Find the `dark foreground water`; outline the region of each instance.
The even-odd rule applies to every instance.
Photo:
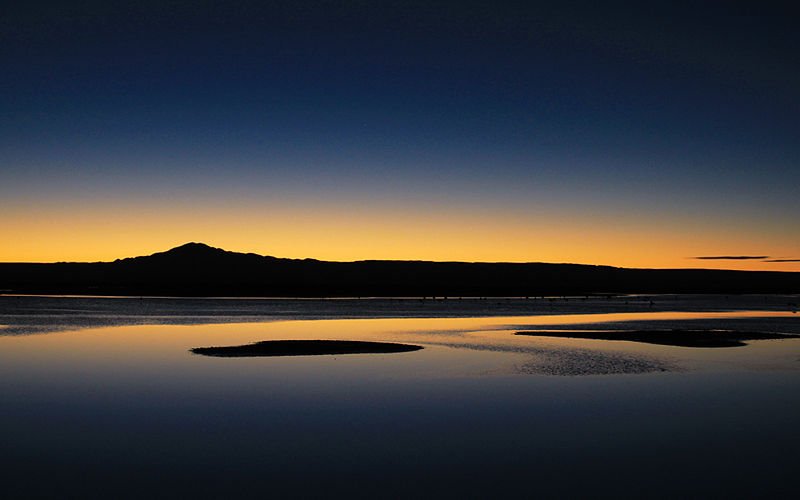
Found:
[[[797,297],[661,297],[422,301],[418,300],[282,301],[199,299],[111,299],[0,297],[0,498],[349,496],[354,497],[542,497],[585,496],[664,497],[795,497],[800,455],[800,339],[750,341],[745,347],[697,348],[627,342],[513,335],[521,330],[713,329],[800,333],[800,321],[792,309]],[[213,358],[190,353],[192,347],[236,345],[279,338],[384,341],[424,346],[417,352],[269,358]]]

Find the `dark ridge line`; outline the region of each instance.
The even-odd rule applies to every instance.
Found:
[[[800,294],[800,273],[781,271],[748,271],[697,269],[634,269],[582,264],[454,262],[370,260],[351,262],[331,262],[308,259],[287,259],[228,251],[199,243],[190,243],[164,252],[101,263],[0,264],[0,290],[15,294],[160,296],[299,297],[524,297],[567,295],[697,293],[741,294],[748,293]]]

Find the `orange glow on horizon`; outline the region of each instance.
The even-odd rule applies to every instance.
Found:
[[[121,204],[100,209],[89,208],[65,210],[44,206],[32,211],[13,207],[0,217],[0,262],[108,261],[163,251],[193,240],[228,250],[280,257],[344,261],[374,259],[497,262],[562,262],[644,268],[714,268],[760,270],[800,271],[800,263],[768,263],[757,260],[695,260],[693,256],[730,254],[734,248],[737,254],[797,257],[796,235],[765,229],[761,234],[733,233],[710,223],[664,219],[655,221],[650,217],[574,213],[537,213],[491,208],[466,210],[431,206],[400,210],[385,207],[324,205],[271,207],[267,205],[244,206],[233,203],[200,211],[192,205],[176,206],[150,205],[146,207]]]

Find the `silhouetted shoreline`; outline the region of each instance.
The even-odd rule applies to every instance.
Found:
[[[740,347],[747,345],[745,341],[752,340],[795,339],[800,338],[798,335],[764,332],[731,331],[725,330],[641,330],[585,331],[541,330],[535,331],[520,331],[515,335],[526,336],[600,340],[624,341],[683,347],[710,348]]]
[[[382,342],[331,340],[272,340],[237,346],[201,347],[190,349],[192,353],[208,356],[219,357],[276,357],[291,356],[365,354],[380,354],[408,352],[424,349],[420,346],[405,344]]]
[[[227,251],[198,243],[190,243],[165,252],[111,262],[34,264],[0,263],[0,292],[12,294],[56,294],[145,296],[288,297],[529,297],[549,295],[565,295],[695,293],[741,294],[745,293],[786,294],[800,293],[800,272],[711,270],[705,269],[632,269],[590,265],[534,263],[489,263],[398,261],[327,262],[310,259],[286,259]]]

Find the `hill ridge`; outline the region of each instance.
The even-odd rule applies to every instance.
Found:
[[[613,293],[800,293],[800,273],[776,271],[741,271],[698,269],[634,269],[595,265],[560,263],[454,262],[375,260],[336,262],[307,259],[290,259],[229,251],[198,242],[189,242],[163,252],[99,263],[0,264],[0,293],[27,293],[127,295],[324,297],[329,296],[460,296],[470,297],[604,294]]]

